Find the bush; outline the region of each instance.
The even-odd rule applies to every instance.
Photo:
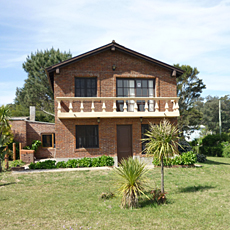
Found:
[[[34,163],[31,163],[29,166],[30,169],[51,169],[56,168],[56,164],[55,166],[56,161],[52,160],[46,160],[46,161]]]
[[[197,161],[201,163],[204,163],[206,160],[207,162],[206,155],[202,154],[198,154],[196,155],[197,157]]]
[[[222,135],[218,134],[210,134],[206,136],[202,139],[202,145],[199,152],[202,154],[209,156],[215,156],[222,157],[223,155],[223,151],[225,147],[225,144],[222,144],[223,142],[225,143],[230,140],[228,134],[224,133],[220,134]]]
[[[230,143],[228,142],[223,142],[221,143],[223,150],[223,154],[222,152],[223,157],[225,157],[230,158]]]
[[[92,158],[87,158],[87,157],[80,159],[70,159],[66,162],[63,161],[59,162],[55,165],[56,161],[52,160],[42,161],[44,162],[31,163],[29,166],[30,169],[43,169],[62,168],[69,168],[88,167],[93,167],[108,166],[112,166],[114,165],[114,161],[112,157],[108,156],[100,156],[102,157]]]
[[[164,165],[164,166],[181,165],[192,165],[196,163],[197,162],[197,158],[196,154],[192,151],[188,151],[190,152],[186,152],[179,156],[175,156],[174,158],[170,158],[166,159],[166,158],[163,159]],[[159,159],[155,158],[153,161],[153,164],[156,166],[160,166],[161,164]]]
[[[26,146],[22,149],[34,150],[36,152],[39,147],[39,145],[40,147],[42,143],[40,142],[42,141],[37,140],[33,140],[32,144],[30,145],[32,146]]]
[[[179,140],[178,150],[181,155],[182,153],[192,151],[192,148],[188,142],[184,140]]]
[[[26,163],[21,160],[16,160],[11,162],[10,163],[10,167],[14,167],[21,166],[26,165],[24,164]]]
[[[197,162],[197,158],[196,153],[195,155],[193,151],[188,151],[190,152],[183,153],[181,157],[182,159],[182,163],[185,165],[192,165],[196,163]]]
[[[56,168],[66,168],[66,162],[64,161],[60,161],[62,162],[58,162],[56,165]]]

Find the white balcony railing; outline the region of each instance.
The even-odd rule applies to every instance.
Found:
[[[57,112],[58,118],[85,118],[108,117],[166,117],[164,116],[173,117],[179,117],[179,108],[178,103],[179,97],[57,97],[56,99],[58,103]],[[63,112],[64,108],[62,110],[62,101],[65,105],[65,111],[67,105],[68,111]],[[142,111],[138,111],[140,102],[142,103]],[[117,111],[121,109],[123,111]]]

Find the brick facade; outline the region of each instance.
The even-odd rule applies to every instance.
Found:
[[[55,133],[55,124],[42,122],[23,120],[12,120],[10,121],[11,127],[11,129],[14,135],[14,140],[18,142],[22,143],[22,148],[28,145],[31,145],[33,140],[40,140],[41,142],[41,138],[42,134],[49,133]],[[47,158],[54,157],[55,155],[55,148],[47,148],[39,147],[39,148],[35,153],[35,157],[38,158]]]
[[[101,118],[99,125],[96,118],[90,119],[61,119],[57,118],[57,97],[75,97],[75,77],[97,77],[97,97],[116,97],[116,78],[132,78],[155,79],[155,97],[177,97],[176,81],[176,77],[172,77],[172,71],[136,57],[117,50],[115,51],[107,50],[102,52],[78,61],[66,66],[60,68],[60,74],[54,73],[54,78],[53,82],[54,86],[55,115],[56,151],[56,157],[65,158],[92,157],[103,155],[117,156],[117,125],[128,124],[132,125],[132,151],[134,156],[141,156],[141,125],[140,118]],[[76,150],[76,125],[87,125],[98,125],[99,129],[99,148],[89,149],[82,148]],[[158,124],[162,118],[144,118],[142,124],[146,124],[150,122]],[[73,102],[73,111],[80,111],[80,102]],[[62,111],[68,111],[68,102],[62,102]],[[90,111],[91,104],[86,102],[84,105],[84,111]],[[95,102],[95,111],[99,111],[99,106],[101,109],[101,101]],[[112,111],[112,102],[106,105],[106,111]],[[165,105],[164,102],[160,102],[160,110],[163,110]],[[177,118],[169,119],[176,124]],[[115,71],[111,70],[113,65],[117,65]],[[169,110],[172,110],[172,104],[169,104]]]

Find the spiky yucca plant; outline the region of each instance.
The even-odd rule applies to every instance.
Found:
[[[144,190],[147,185],[147,180],[146,173],[149,171],[145,168],[145,164],[140,162],[138,159],[134,159],[130,157],[131,158],[125,159],[123,159],[117,168],[113,168],[116,176],[116,181],[118,188],[119,193],[122,195],[122,201],[121,205],[124,209],[126,207],[130,208],[134,208],[138,206],[138,199],[141,194],[145,195]]]
[[[164,194],[164,168],[163,159],[166,158],[166,159],[171,156],[178,153],[178,149],[179,131],[176,126],[169,122],[168,120],[164,119],[165,120],[161,121],[159,125],[154,125],[150,122],[150,130],[145,133],[146,138],[142,139],[142,142],[145,142],[145,147],[144,151],[147,155],[151,155],[157,158],[161,161],[161,193]]]

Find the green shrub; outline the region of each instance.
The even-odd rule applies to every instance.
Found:
[[[98,158],[93,158],[92,161],[92,167],[100,167],[100,158],[96,157]]]
[[[99,157],[100,165],[101,166],[113,166],[114,165],[114,161],[112,157],[103,155],[104,156]]]
[[[24,164],[26,163],[20,160],[16,160],[11,162],[10,163],[10,167],[14,167],[26,165]]]
[[[56,168],[56,164],[55,166],[56,161],[52,160],[46,160],[46,161],[34,163],[31,163],[29,166],[30,169],[51,169]]]
[[[230,158],[230,143],[228,142],[223,142],[221,143],[223,150],[223,155],[222,153],[223,157],[225,157]]]
[[[197,161],[201,163],[205,163],[203,162],[207,161],[206,156],[207,155],[201,154],[197,154]]]
[[[190,152],[183,153],[181,157],[182,159],[182,163],[185,165],[192,165],[196,163],[197,162],[197,158],[196,153],[195,155],[193,151],[188,151]]]
[[[32,146],[26,146],[22,149],[34,150],[36,152],[39,147],[39,145],[40,147],[42,143],[40,142],[42,141],[37,140],[33,140],[32,144],[30,145]]]
[[[85,157],[81,159],[79,159],[79,167],[91,167],[92,165],[92,159],[90,158]]]
[[[56,165],[56,168],[66,168],[66,162],[64,161],[60,161],[62,162],[58,162]]]
[[[88,167],[93,167],[108,166],[112,166],[114,165],[114,161],[112,157],[106,156],[101,156],[103,157],[91,158],[87,158],[87,157],[80,159],[70,159],[66,162],[63,161],[59,162],[55,165],[56,161],[52,160],[47,160],[42,162],[32,163],[29,166],[30,169],[43,169],[62,168],[69,168]]]
[[[179,140],[178,144],[179,142],[178,149],[179,153],[182,154],[182,153],[192,151],[192,147],[190,145],[187,141],[182,139],[183,140]]]
[[[229,137],[228,134],[224,133],[220,134],[222,135],[218,134],[210,134],[206,136],[202,139],[202,145],[200,148],[199,154],[200,153],[209,156],[216,156],[221,157],[223,156],[223,152],[225,144],[221,144],[224,142],[225,142],[229,141]]]
[[[77,159],[69,159],[66,163],[66,168],[76,168],[80,166],[78,166],[79,164],[78,165],[79,160]]]
[[[186,152],[179,156],[175,156],[174,158],[170,158],[166,159],[166,158],[163,159],[164,165],[164,166],[181,165],[192,165],[197,162],[197,158],[195,153],[192,151],[188,151],[190,152]],[[161,164],[159,159],[155,158],[154,157],[153,164],[156,166],[160,166]]]

